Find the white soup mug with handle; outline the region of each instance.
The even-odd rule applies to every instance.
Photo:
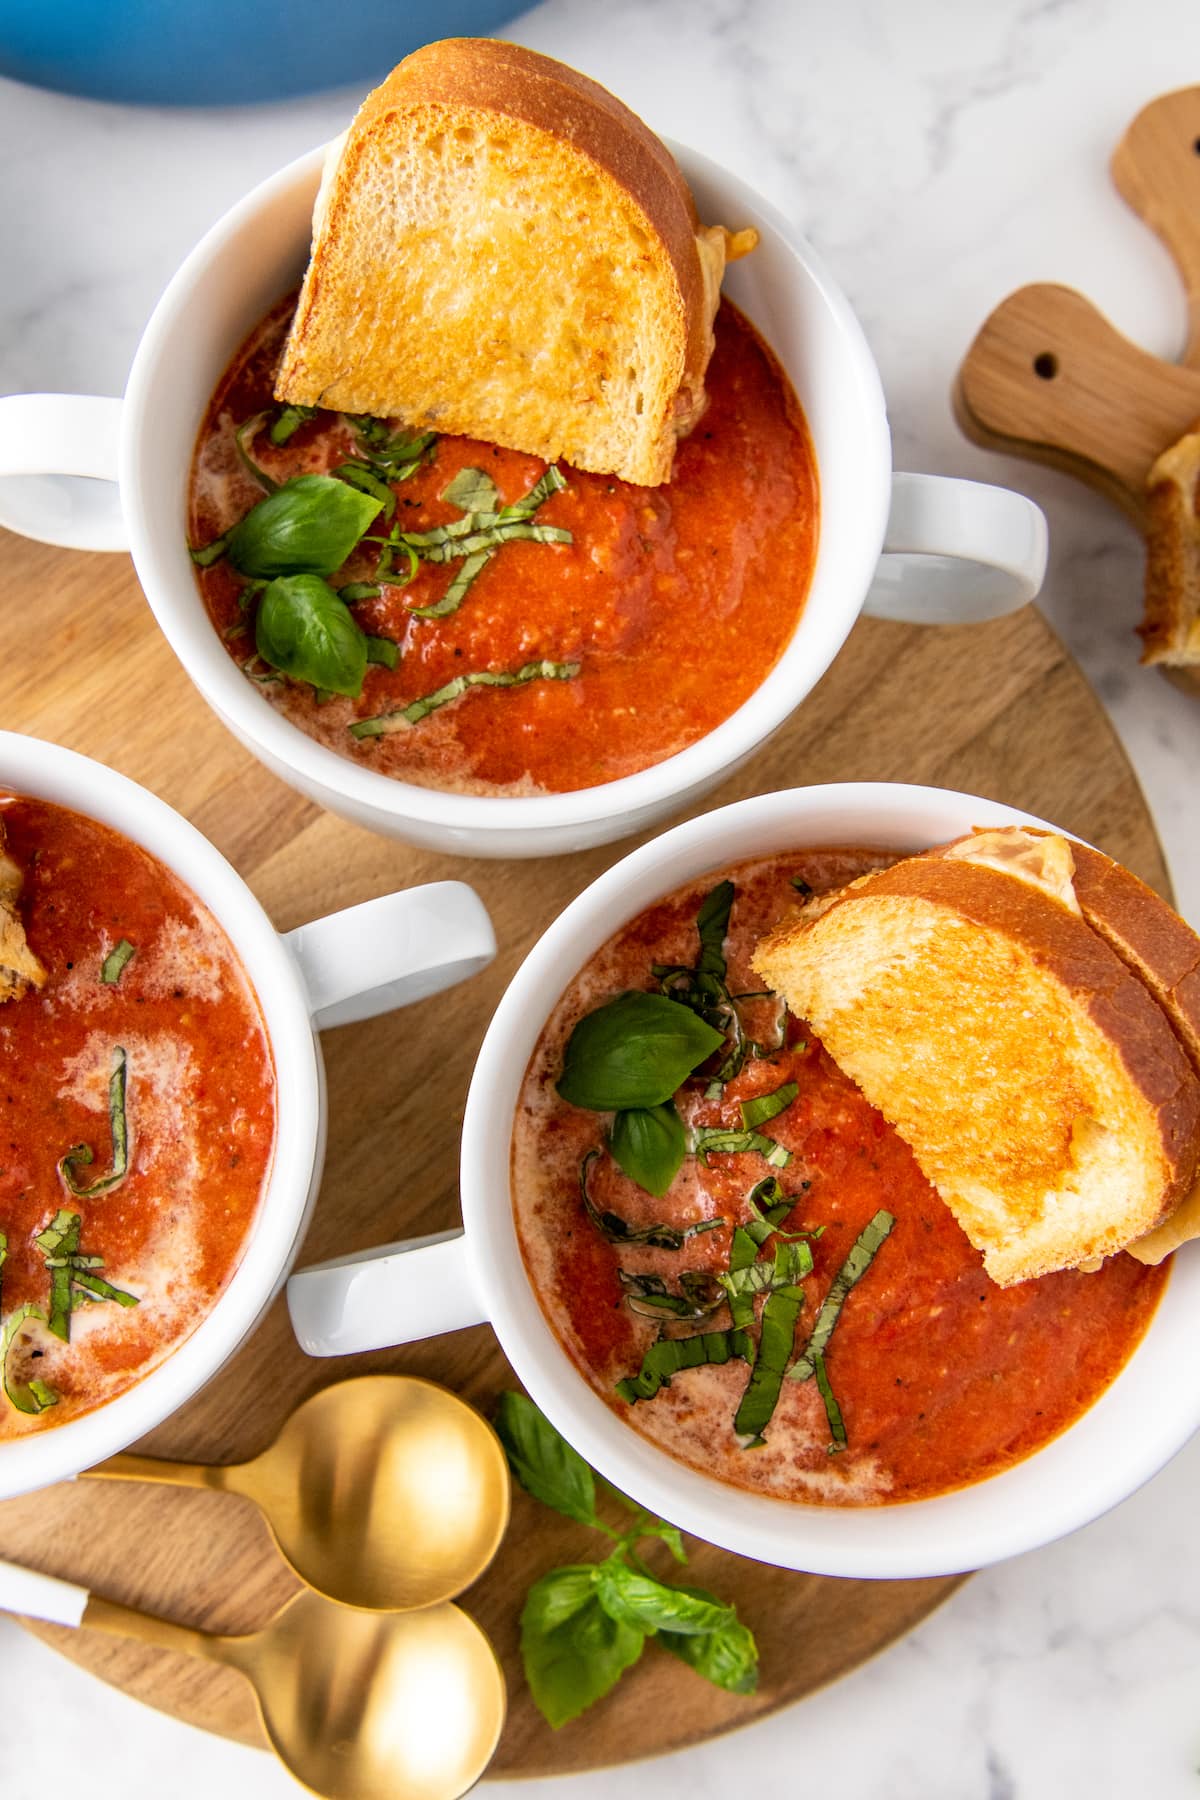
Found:
[[[1046,520],[1031,500],[1008,490],[946,477],[893,473],[886,406],[878,372],[855,314],[820,259],[789,220],[737,178],[694,150],[674,146],[702,220],[758,229],[760,244],[727,273],[725,288],[773,348],[803,404],[815,450],[820,489],[820,529],[810,590],[793,637],[774,668],[746,702],[705,736],[668,759],[613,782],[572,792],[497,797],[446,792],[392,779],[317,742],[277,711],[230,657],[204,611],[186,541],[188,476],[197,434],[216,384],[245,336],[304,273],[324,152],[313,151],[259,186],[213,227],[172,279],[142,335],[123,400],[58,395],[0,397],[0,525],[50,542],[90,549],[128,549],[157,620],[193,682],[238,738],[274,772],[317,802],[368,827],[426,847],[471,855],[528,857],[581,849],[639,832],[693,803],[744,760],[802,701],[833,660],[861,611],[932,624],[988,619],[1027,603],[1039,590],[1046,563]]]

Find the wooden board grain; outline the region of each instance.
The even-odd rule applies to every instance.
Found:
[[[0,534],[0,609],[25,627],[8,635],[0,675],[0,718],[6,727],[53,738],[108,762],[151,788],[194,820],[242,872],[280,928],[403,885],[454,875],[473,882],[491,910],[502,949],[494,967],[448,997],[325,1035],[331,1126],[325,1179],[302,1262],[457,1224],[456,1137],[474,1055],[492,1009],[513,969],[555,913],[631,843],[537,863],[472,862],[409,849],[323,814],[250,760],[191,688],[154,626],[125,557],[77,557]],[[1095,841],[1165,892],[1166,870],[1130,766],[1082,676],[1034,609],[986,625],[929,630],[865,620],[803,708],[747,767],[711,796],[712,805],[777,787],[853,779],[892,779],[961,787],[1035,810]],[[682,1746],[764,1715],[850,1669],[910,1628],[958,1584],[952,1579],[868,1584],[781,1573],[693,1542],[690,1578],[735,1600],[762,1645],[762,1687],[753,1699],[722,1694],[652,1647],[609,1698],[562,1732],[550,1732],[531,1705],[519,1669],[516,1622],[526,1586],[549,1566],[595,1554],[590,1535],[517,1494],[512,1528],[495,1564],[465,1599],[494,1640],[509,1676],[510,1716],[492,1772],[539,1776],[601,1766]],[[294,1587],[252,1506],[229,1496],[117,1484],[68,1484],[0,1505],[0,1554],[90,1585],[101,1594],[215,1630],[249,1631],[266,1621]],[[487,1411],[512,1377],[486,1327],[407,1349],[321,1363],[302,1356],[278,1302],[255,1337],[206,1390],[142,1444],[151,1454],[236,1461],[263,1449],[298,1400],[349,1373],[404,1370],[445,1382]],[[180,1717],[250,1743],[262,1742],[249,1692],[235,1673],[95,1634],[36,1628],[61,1651],[106,1680]]]

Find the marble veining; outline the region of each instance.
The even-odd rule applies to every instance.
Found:
[[[1142,551],[1135,533],[1108,505],[1061,475],[983,453],[961,439],[948,407],[950,380],[974,329],[1000,297],[1025,281],[1058,280],[1081,288],[1128,334],[1161,356],[1179,354],[1186,326],[1182,293],[1167,255],[1113,191],[1106,158],[1135,111],[1156,94],[1200,77],[1200,13],[1186,0],[1134,6],[1126,0],[845,0],[837,8],[770,0],[551,0],[523,16],[510,35],[590,71],[665,133],[719,158],[802,222],[856,305],[884,374],[899,466],[1007,481],[1036,496],[1051,519],[1052,559],[1043,608],[1091,679],[1135,764],[1167,849],[1182,910],[1200,924],[1200,705],[1136,663]],[[1194,1553],[1200,1441],[1120,1509],[1072,1538],[974,1578],[913,1635],[821,1696],[744,1732],[623,1773],[507,1786],[511,1800],[601,1800],[617,1791],[683,1800],[819,1786],[845,1800],[1073,1800],[1073,1796],[1200,1800],[1200,1568]],[[5,245],[0,300],[0,390],[120,391],[141,326],[170,274],[199,234],[248,187],[342,126],[357,97],[346,92],[246,110],[165,112],[81,101],[0,82],[0,194]],[[215,1792],[284,1800],[299,1790],[262,1756],[182,1727],[100,1686],[0,1619],[0,1684],[9,1695],[51,1695],[55,1765],[85,1772],[89,1800],[196,1800]],[[4,1734],[0,1788],[35,1793],[46,1780],[47,1738],[41,1731]]]

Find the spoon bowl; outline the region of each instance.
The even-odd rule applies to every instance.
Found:
[[[221,1466],[171,1462],[123,1453],[86,1472],[88,1478],[140,1480],[214,1488],[243,1495],[258,1504],[285,1559],[309,1587],[348,1606],[384,1611],[434,1607],[463,1591],[492,1560],[508,1524],[510,1489],[505,1455],[492,1429],[468,1403],[433,1383],[407,1376],[376,1375],[340,1382],[311,1396],[289,1417],[272,1446],[247,1463]]]

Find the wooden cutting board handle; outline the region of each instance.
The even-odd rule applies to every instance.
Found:
[[[1085,297],[1064,285],[1038,284],[1021,289],[1002,302],[984,323],[959,371],[954,397],[956,415],[967,437],[988,447],[1051,463],[1098,488],[1141,523],[1145,477],[1154,460],[1200,416],[1200,371],[1166,363],[1139,348],[1115,329]]]
[[[1200,87],[1189,87],[1155,99],[1138,114],[1115,151],[1110,165],[1114,183],[1128,204],[1162,240],[1181,271],[1188,300],[1189,336],[1182,362],[1200,368]]]

